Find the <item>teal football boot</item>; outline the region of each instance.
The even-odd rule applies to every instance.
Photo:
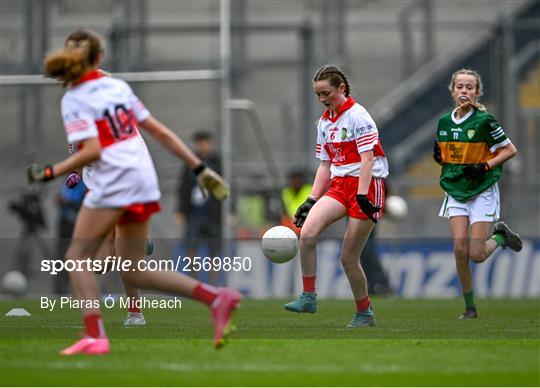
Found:
[[[313,292],[302,292],[295,300],[284,305],[285,309],[292,312],[303,313],[315,313],[317,310],[317,294]]]
[[[376,326],[376,323],[373,311],[372,311],[371,307],[362,313],[356,312],[354,317],[350,323],[345,328],[352,329],[364,327],[371,327]]]

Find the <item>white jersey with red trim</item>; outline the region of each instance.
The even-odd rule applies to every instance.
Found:
[[[95,136],[99,139],[102,149],[100,158],[83,171],[83,178],[90,190],[83,203],[90,208],[109,207],[123,207],[138,203],[146,203],[159,200],[160,194],[157,177],[151,157],[139,132],[137,123],[149,117],[150,113],[136,96],[127,83],[121,80],[104,76],[95,70],[85,76],[80,82],[69,89],[62,99],[62,114],[68,142],[78,149],[81,141]]]
[[[316,149],[316,157],[321,160],[331,160],[331,177],[340,176],[359,176],[361,161],[360,153],[373,149],[374,160],[372,177],[385,178],[389,175],[388,162],[379,140],[378,131],[373,120],[365,108],[357,103],[351,96],[341,107],[337,115],[332,116],[328,109],[318,121],[317,129],[318,135]]]
[[[92,163],[83,167],[82,172],[82,180],[88,190],[92,190],[93,184],[93,180]],[[149,152],[147,145],[144,140],[141,134],[139,133],[140,146],[147,152]],[[70,143],[69,146],[69,151],[72,155],[76,153],[76,147]]]

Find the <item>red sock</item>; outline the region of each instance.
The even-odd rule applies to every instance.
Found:
[[[217,288],[203,283],[198,283],[193,292],[192,298],[205,304],[209,305],[216,299],[217,295]]]
[[[104,338],[105,336],[104,328],[100,313],[94,313],[83,317],[85,328],[85,334],[91,337],[96,338]]]
[[[369,296],[364,297],[366,298],[355,300],[357,313],[358,312],[362,312],[367,310],[371,305],[371,304]]]
[[[303,291],[306,292],[315,292],[315,284],[316,276],[304,276],[302,277],[303,283]]]
[[[138,306],[140,302],[138,297],[130,297],[129,299],[128,308],[128,312],[133,313],[141,313],[141,310]]]

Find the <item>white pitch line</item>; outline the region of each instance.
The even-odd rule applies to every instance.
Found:
[[[183,371],[221,371],[225,372],[230,371],[261,372],[300,372],[327,373],[341,373],[360,372],[383,373],[393,373],[402,372],[403,368],[396,364],[380,365],[370,365],[364,363],[353,369],[349,366],[333,365],[317,365],[279,364],[265,364],[245,363],[225,365],[221,364],[205,365],[185,363],[167,363],[153,366],[162,370]]]
[[[300,366],[297,364],[262,364],[248,363],[230,364],[226,365],[222,364],[207,364],[203,365],[194,363],[169,363],[159,364],[145,364],[143,369],[152,370],[176,371],[189,372],[210,372],[214,371],[225,372],[301,372],[324,373],[349,373],[353,372],[386,373],[396,373],[406,371],[397,364],[382,365],[364,364],[359,365],[355,368],[337,365],[308,365]],[[76,370],[93,369],[104,369],[129,370],[133,368],[127,365],[116,365],[109,367],[105,365],[97,365],[93,362],[79,361],[67,361],[53,361],[49,363],[29,363],[8,365],[4,365],[5,368],[29,368],[63,370],[78,369]],[[141,368],[140,364],[137,368]]]

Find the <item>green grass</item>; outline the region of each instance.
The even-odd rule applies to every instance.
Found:
[[[479,304],[480,319],[459,322],[456,318],[462,311],[462,302],[458,300],[420,300],[376,299],[374,303],[379,327],[353,331],[343,330],[353,315],[352,301],[321,301],[316,315],[288,313],[282,309],[283,300],[245,301],[237,317],[239,332],[224,349],[217,351],[211,347],[212,329],[206,307],[185,300],[181,310],[146,310],[145,315],[148,323],[146,327],[124,329],[121,325],[125,312],[119,309],[104,309],[107,333],[111,339],[112,353],[106,356],[94,357],[85,356],[61,357],[57,351],[71,344],[82,329],[78,310],[63,309],[50,312],[41,309],[37,301],[6,301],[1,304],[1,333],[0,384],[5,385],[143,385],[147,386],[172,385],[266,385],[344,386],[349,385],[425,385],[540,386],[540,350],[539,329],[540,313],[538,300],[481,300]],[[3,317],[11,307],[24,307],[32,313],[32,317]]]

